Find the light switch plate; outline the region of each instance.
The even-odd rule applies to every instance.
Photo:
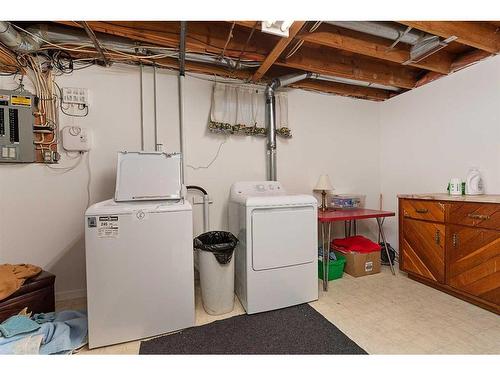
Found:
[[[62,129],[62,140],[63,148],[67,151],[78,151],[82,152],[91,150],[92,139],[92,135],[91,130],[76,126],[67,126]]]

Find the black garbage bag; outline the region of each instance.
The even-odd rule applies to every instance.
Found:
[[[384,265],[389,265],[389,259],[385,250],[384,243],[385,242],[380,242],[379,244],[381,247],[381,263]],[[390,258],[392,265],[395,261],[397,256],[396,250],[388,243],[387,244],[388,250]]]
[[[230,262],[235,248],[238,243],[238,240],[232,233],[223,231],[210,231],[197,236],[193,241],[193,245],[195,249],[198,249],[203,251],[212,252],[220,264],[226,264]]]

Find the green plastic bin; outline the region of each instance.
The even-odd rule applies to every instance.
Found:
[[[346,258],[336,252],[337,260],[330,260],[329,263],[328,280],[330,281],[336,279],[342,278],[343,273],[346,260]],[[318,259],[318,277],[323,281],[323,261]]]

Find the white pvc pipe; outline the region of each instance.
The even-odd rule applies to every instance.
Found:
[[[206,232],[210,231],[209,212],[209,198],[208,194],[204,195],[203,196],[203,201],[204,207],[203,211],[204,217],[204,232]]]

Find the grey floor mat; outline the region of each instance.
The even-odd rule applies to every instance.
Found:
[[[237,316],[200,326],[189,328],[177,333],[141,342],[140,354],[368,354],[308,304],[303,304],[296,306],[258,314]]]

